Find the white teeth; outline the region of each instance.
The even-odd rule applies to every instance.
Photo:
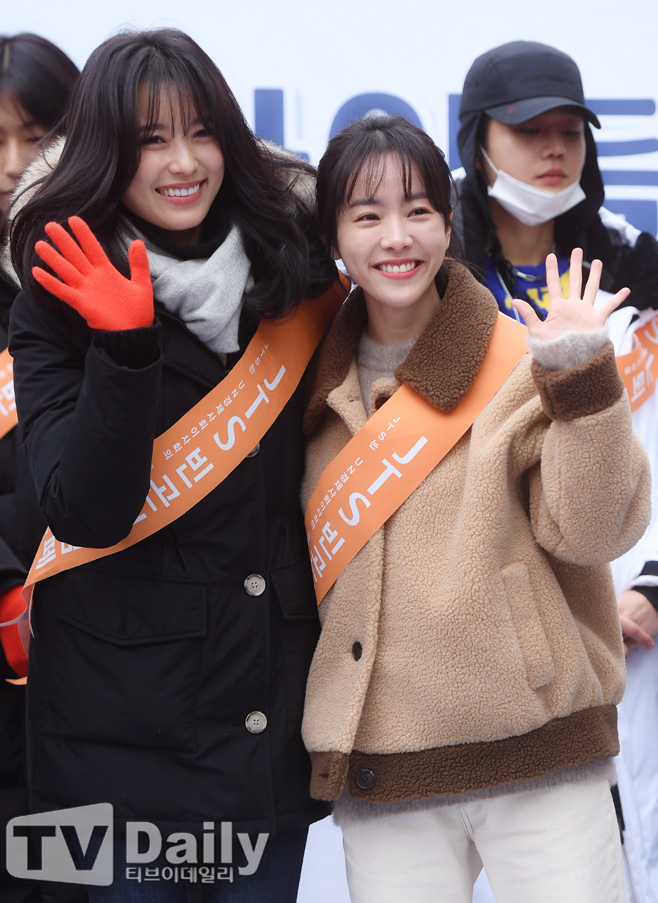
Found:
[[[179,189],[180,188],[162,188],[158,189],[159,193],[169,197],[186,197],[198,193],[201,183],[198,183],[191,187]]]
[[[405,264],[397,265],[383,265],[379,267],[383,272],[389,273],[393,273],[408,272],[412,270],[416,267],[416,262],[410,262]]]

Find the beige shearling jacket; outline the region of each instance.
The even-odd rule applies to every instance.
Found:
[[[624,656],[615,596],[608,564],[641,537],[650,516],[650,473],[645,454],[632,433],[629,405],[609,341],[595,358],[569,370],[546,370],[525,356],[461,440],[347,566],[321,604],[322,631],[307,683],[303,736],[313,762],[311,794],[318,799],[337,800],[347,783],[351,796],[378,801],[409,800],[485,789],[534,778],[617,753],[616,708],[624,687]],[[437,312],[393,378],[374,382],[371,411],[404,382],[442,410],[451,411],[473,383],[489,343],[498,314],[494,298],[459,264],[447,260],[448,286]],[[363,296],[357,289],[343,306],[318,353],[313,392],[306,411],[307,467],[302,493],[305,505],[324,468],[366,421],[354,357],[366,319]]]

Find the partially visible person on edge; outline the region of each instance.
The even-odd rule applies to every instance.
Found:
[[[78,75],[78,68],[61,49],[37,34],[23,33],[12,36],[0,35],[0,242],[5,243],[8,211],[17,182],[24,169],[56,134],[71,89]],[[22,608],[21,589],[45,527],[21,443],[20,429],[5,415],[13,410],[13,388],[10,383],[1,394],[0,443],[0,623],[12,620]],[[25,687],[7,682],[24,675],[26,664],[17,626],[0,627],[0,823],[1,827],[0,894],[3,903],[51,899],[74,900],[77,889],[65,888],[61,898],[54,887],[36,886],[10,876],[5,867],[5,826],[10,819],[27,812],[24,724]],[[0,352],[6,353],[10,310],[18,289],[0,268]],[[7,367],[7,360],[2,359],[0,371]]]
[[[646,456],[631,430],[629,404],[603,322],[628,293],[624,288],[595,309],[601,266],[594,262],[582,293],[580,249],[573,250],[567,288],[560,286],[555,255],[546,257],[552,313],[543,322],[523,299],[512,303],[528,324],[527,330],[500,315],[492,295],[462,264],[445,257],[451,234],[453,181],[442,153],[424,132],[400,118],[375,116],[354,123],[332,138],[318,167],[317,199],[319,230],[358,286],[342,306],[317,355],[314,386],[304,417],[307,450],[303,494],[315,560],[322,631],[309,673],[303,725],[303,737],[312,759],[312,796],[332,801],[343,835],[351,903],[470,903],[476,874],[485,867],[500,903],[622,903],[624,892],[619,833],[609,786],[610,757],[617,752],[616,709],[624,684],[624,655],[608,562],[636,543],[650,518],[650,473]],[[323,495],[350,462],[336,500]],[[327,561],[327,549],[337,557],[341,568]],[[353,534],[364,517],[368,531]]]
[[[113,882],[87,887],[91,903],[182,903],[195,882],[206,902],[295,903],[308,827],[328,810],[309,796],[310,765],[300,732],[306,675],[320,629],[298,491],[303,467],[301,374],[292,365],[306,332],[296,315],[303,300],[316,321],[330,307],[320,295],[329,286],[335,304],[342,299],[335,265],[315,235],[313,204],[314,169],[292,155],[257,141],[222,74],[201,47],[177,29],[117,33],[92,52],[72,93],[65,120],[66,141],[46,159],[45,178],[17,212],[11,227],[13,261],[23,287],[12,308],[10,331],[19,419],[40,505],[56,539],[54,552],[73,556],[77,566],[51,574],[35,587],[28,679],[29,786],[34,811],[99,803],[112,803],[116,836]],[[139,845],[140,865],[127,861],[127,826],[146,820],[163,841]],[[133,543],[135,522],[148,534]],[[186,496],[195,504],[177,511]]]
[[[457,256],[465,259],[496,298],[500,311],[521,319],[510,298],[525,298],[542,319],[550,310],[544,261],[548,252],[555,251],[563,284],[568,283],[569,259],[573,247],[583,248],[586,267],[596,258],[602,260],[601,295],[628,286],[631,294],[609,318],[608,328],[633,404],[633,428],[645,447],[653,468],[653,522],[638,545],[612,564],[627,655],[627,687],[619,711],[621,753],[616,761],[629,895],[637,903],[656,903],[658,896],[658,653],[652,638],[658,634],[658,392],[654,391],[658,373],[658,247],[655,237],[639,230],[603,208],[604,191],[591,127],[600,127],[596,114],[586,106],[579,68],[569,56],[554,48],[535,42],[515,41],[490,50],[475,60],[465,79],[461,101],[458,143],[465,176],[458,180],[458,199],[453,224]]]

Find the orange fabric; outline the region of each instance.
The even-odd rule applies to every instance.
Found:
[[[27,673],[27,655],[20,637],[18,625],[14,623],[4,626],[0,626],[0,640],[8,663],[19,677],[25,677]],[[14,620],[22,614],[25,608],[25,604],[22,595],[22,586],[18,585],[0,596],[0,624]]]
[[[639,408],[654,393],[658,376],[658,314],[634,332],[634,347],[632,351],[617,358],[617,363],[620,374],[628,392],[632,412]]]
[[[0,439],[17,425],[18,420],[14,395],[13,374],[13,360],[8,350],[6,349],[0,353]]]
[[[527,329],[504,314],[500,315],[487,353],[474,384],[458,406],[449,414],[440,411],[407,386],[403,384],[353,437],[324,471],[309,501],[305,517],[309,549],[318,604],[346,566],[370,538],[411,494],[468,429],[527,351]]]

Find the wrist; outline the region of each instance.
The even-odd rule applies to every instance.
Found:
[[[633,585],[631,588],[645,597],[647,600],[654,608],[658,613],[658,586],[653,586]]]
[[[94,343],[99,348],[118,366],[134,370],[140,370],[157,362],[160,356],[160,325],[156,323],[152,326],[121,330],[94,330]]]
[[[580,365],[595,357],[603,348],[608,338],[606,327],[602,327],[591,331],[569,331],[556,338],[545,340],[529,337],[528,344],[533,357],[540,365],[550,370],[569,369]]]

